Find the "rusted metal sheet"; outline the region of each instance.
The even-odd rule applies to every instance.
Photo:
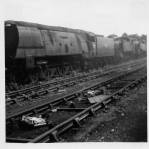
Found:
[[[140,43],[140,49],[143,51],[147,51],[147,47],[145,43]]]
[[[17,51],[17,58],[23,58],[27,56],[39,57],[44,56],[48,56],[65,55],[69,55],[80,54],[83,52],[81,52],[79,44],[75,34],[74,33],[62,32],[46,30],[41,30],[41,31],[35,28],[23,27],[18,27],[19,35],[19,45]]]
[[[131,42],[126,40],[123,40],[123,51],[125,52],[129,52],[133,51],[133,48]]]
[[[124,57],[122,46],[122,43],[120,39],[114,39],[114,46],[115,52],[115,56],[122,58]]]
[[[88,50],[89,52],[88,47],[88,46],[86,41],[84,37],[82,36],[84,35],[79,34],[81,35],[77,35],[77,37],[79,41],[77,42],[80,42],[81,50],[82,48],[82,53],[87,54],[88,54]]]
[[[41,48],[45,45],[43,45],[43,41],[42,39],[40,30],[36,29],[38,28],[28,27],[20,27],[19,25],[18,29],[19,35],[19,43],[18,48]]]
[[[97,55],[98,57],[113,56],[115,55],[114,46],[114,40],[110,38],[102,37],[97,36]]]
[[[56,51],[55,42],[56,44],[55,37],[54,39],[55,34],[52,34],[50,31],[46,30],[41,30],[42,37],[44,40],[45,50],[45,54],[49,56],[50,55],[56,55]]]
[[[79,50],[79,48],[74,34],[72,33],[58,32],[54,31],[52,32],[55,32],[56,44],[56,52],[57,50],[59,54],[66,54],[64,55],[71,54],[75,54],[80,53]]]
[[[138,40],[133,40],[132,43],[132,51],[134,54],[138,54],[139,50],[139,46],[140,44]]]
[[[45,56],[46,54],[44,49],[44,45],[43,38],[42,38],[40,30],[36,29],[38,28],[29,27],[25,27],[19,26],[17,27],[19,36],[19,42],[16,55],[16,58],[25,58],[29,56],[36,57],[41,56]]]
[[[108,97],[110,96],[108,95],[100,95],[96,96],[88,98],[89,102],[92,103],[98,103],[103,101]]]
[[[45,38],[46,51],[47,55],[66,55],[81,54],[81,53],[76,37],[74,33],[62,32],[53,31],[49,31],[49,32]]]
[[[116,49],[120,49],[121,43],[121,41],[119,40],[115,40],[114,43],[114,48]]]

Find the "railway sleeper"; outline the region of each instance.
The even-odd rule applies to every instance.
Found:
[[[134,79],[121,79],[121,82],[129,82],[136,81]]]
[[[108,107],[106,105],[103,107],[102,102],[101,104],[95,107],[94,108],[94,113],[97,113],[95,112],[102,108],[106,107]]]
[[[77,112],[85,110],[87,108],[57,108],[57,111],[69,111],[67,112],[72,111],[76,111]]]
[[[6,106],[10,106],[11,105],[16,104],[20,106],[21,106],[23,105],[19,103],[17,99],[9,99],[11,98],[7,99],[6,104]]]
[[[80,120],[79,118],[75,118],[73,121],[73,127],[78,128],[80,128],[81,127]]]
[[[26,100],[31,100],[31,97],[29,95],[23,94],[22,93],[22,97],[19,99]]]
[[[31,98],[35,98],[40,96],[40,92],[31,91],[33,92],[29,95]]]
[[[62,127],[58,130],[58,133],[59,135],[65,132],[69,129],[73,127],[73,122],[71,122],[67,124]]]
[[[67,104],[70,108],[75,108],[76,107],[74,102],[72,101],[68,101]]]
[[[40,113],[46,110],[52,110],[48,108],[50,107],[48,105],[46,106],[41,108],[35,111],[38,113],[40,112]]]
[[[89,112],[90,117],[91,116],[95,116],[95,111],[92,107]]]
[[[48,109],[53,109],[53,105],[51,104],[46,105],[48,106]]]
[[[58,137],[59,139],[57,131],[53,131],[49,136],[50,141],[55,142],[59,142],[59,140]]]

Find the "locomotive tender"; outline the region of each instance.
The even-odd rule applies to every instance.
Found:
[[[14,80],[18,83],[28,77],[25,76],[31,76],[32,80],[35,76],[39,77],[42,74],[50,76],[54,75],[57,73],[61,74],[64,73],[69,73],[72,68],[77,69],[77,68],[84,69],[96,67],[103,66],[109,63],[115,63],[122,60],[128,58],[131,54],[131,58],[140,55],[142,51],[146,51],[146,42],[141,42],[135,39],[130,39],[126,37],[111,38],[105,37],[89,32],[81,30],[61,27],[56,27],[24,22],[18,21],[5,21],[5,57],[6,77],[8,82]]]

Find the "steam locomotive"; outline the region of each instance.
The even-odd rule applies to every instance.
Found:
[[[146,54],[146,37],[135,36],[131,37],[125,34],[121,37],[112,38],[110,37],[106,37],[82,30],[59,27],[48,26],[39,24],[17,21],[12,21],[8,20],[10,21],[5,21],[5,57],[6,79],[7,82],[14,82],[21,83],[31,81],[37,79],[41,79],[46,76],[54,76],[58,74],[60,75],[69,73],[73,70],[79,69],[80,70],[89,70],[87,69],[102,67],[108,64],[115,63],[125,60],[139,57]]]

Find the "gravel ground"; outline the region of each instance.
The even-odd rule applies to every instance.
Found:
[[[107,106],[107,108],[98,113],[95,117],[91,117],[82,125],[81,129],[73,129],[66,135],[63,136],[64,139],[61,141],[68,142],[147,142],[147,84],[145,81],[145,83],[137,87],[122,98],[118,101],[112,103]]]

